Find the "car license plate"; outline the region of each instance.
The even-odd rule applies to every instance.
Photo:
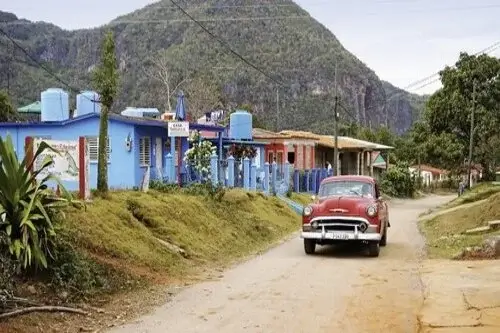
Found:
[[[347,234],[343,233],[329,233],[328,235],[327,233],[327,238],[335,240],[348,240],[349,238],[349,236]]]

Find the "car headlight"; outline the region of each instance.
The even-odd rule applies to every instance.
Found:
[[[376,216],[377,212],[377,207],[375,206],[369,206],[368,208],[367,206],[366,212],[369,217],[373,217]]]
[[[313,210],[312,207],[308,206],[306,206],[303,211],[303,215],[305,216],[309,216],[311,215]]]

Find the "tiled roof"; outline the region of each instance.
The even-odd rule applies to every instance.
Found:
[[[392,147],[382,145],[375,143],[370,142],[349,137],[339,136],[338,139],[338,149],[369,149],[376,150],[392,149]],[[300,131],[294,131],[288,130],[280,132],[281,134],[285,134],[291,137],[309,139],[318,140],[317,144],[324,147],[331,148],[335,148],[334,140],[334,136],[325,135],[321,135],[310,132]]]
[[[425,171],[437,174],[447,174],[448,172],[447,170],[441,169],[427,165],[422,164],[424,165],[415,165],[410,168],[417,170],[420,168],[421,171]]]
[[[288,138],[288,136],[278,133],[259,128],[254,128],[252,131],[253,137],[257,139],[283,139]]]

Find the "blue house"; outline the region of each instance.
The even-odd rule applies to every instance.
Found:
[[[140,186],[145,170],[150,167],[152,177],[159,177],[165,170],[166,155],[176,156],[174,160],[178,176],[182,171],[183,165],[182,157],[189,146],[187,138],[181,138],[180,145],[172,145],[168,133],[168,123],[161,120],[110,114],[108,126],[108,184],[111,189],[128,189]],[[78,116],[71,118],[69,112],[68,94],[61,89],[50,89],[41,93],[41,121],[29,123],[0,123],[0,135],[3,139],[9,134],[12,139],[18,156],[21,160],[25,154],[24,150],[25,138],[29,137],[56,140],[76,140],[80,137],[86,137],[89,149],[90,166],[89,171],[89,180],[90,188],[96,188],[97,182],[98,137],[100,117],[100,110],[91,92],[85,92],[77,96],[77,112]],[[224,127],[199,124],[190,124],[190,130],[196,130],[216,133],[221,148]],[[66,182],[64,184],[68,190],[78,190],[78,182]]]

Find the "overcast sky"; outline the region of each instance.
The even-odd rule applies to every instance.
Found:
[[[314,17],[332,31],[347,49],[353,53],[377,73],[380,77],[402,88],[406,88],[413,83],[436,73],[447,64],[454,64],[461,50],[473,53],[482,50],[500,40],[500,1],[495,0],[315,0],[295,0]],[[37,21],[48,21],[67,29],[87,28],[102,25],[119,15],[125,14],[155,1],[144,0],[0,0],[0,9],[13,12],[21,17]],[[420,85],[414,85],[408,90],[417,93],[431,93],[440,86],[436,83],[420,89]],[[500,48],[490,54],[500,57]]]

